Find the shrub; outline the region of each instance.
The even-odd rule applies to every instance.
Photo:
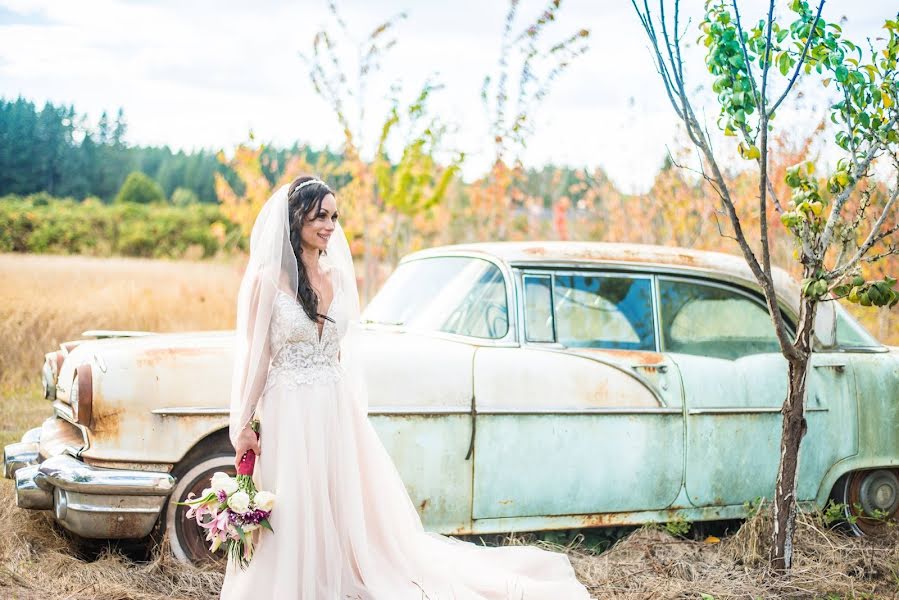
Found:
[[[89,199],[81,203],[68,199],[53,198],[46,195],[0,197],[0,252],[112,255],[177,258],[202,253],[203,258],[245,249],[246,242],[241,235],[240,228],[222,215],[218,205],[198,203],[180,206],[126,202],[108,205]]]
[[[198,203],[199,201],[197,194],[192,190],[178,186],[173,192],[171,198],[171,203],[177,206],[185,206]]]
[[[152,179],[143,173],[138,171],[134,171],[127,176],[115,199],[116,203],[129,203],[147,204],[159,202],[165,202],[165,196],[161,187]]]

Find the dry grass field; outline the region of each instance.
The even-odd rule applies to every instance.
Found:
[[[61,342],[78,338],[87,329],[117,329],[163,331],[222,329],[233,327],[235,315],[235,299],[241,272],[238,262],[224,263],[71,256],[0,254],[0,399],[0,443],[8,443],[24,429],[37,425],[47,414],[46,403],[34,401],[39,395],[39,370],[46,352],[57,349]]]
[[[37,377],[43,354],[65,340],[77,338],[83,330],[97,328],[169,331],[229,328],[234,320],[234,297],[239,282],[240,264],[230,263],[112,259],[59,256],[0,255],[0,443],[8,443],[49,415],[49,404],[41,399]],[[764,554],[770,523],[763,512],[717,543],[705,542],[706,527],[696,527],[690,538],[675,538],[659,527],[636,530],[608,547],[619,536],[603,532],[575,536],[561,545],[516,535],[499,541],[507,544],[537,543],[569,554],[580,578],[597,598],[792,598],[899,598],[899,535],[877,540],[857,540],[829,530],[817,515],[802,515],[796,542],[796,567],[788,577],[774,577],[765,568]],[[102,600],[181,598],[215,599],[221,580],[221,571],[178,564],[163,549],[146,561],[133,560],[114,550],[87,549],[55,526],[47,514],[16,509],[10,482],[3,480],[0,487],[0,598]]]

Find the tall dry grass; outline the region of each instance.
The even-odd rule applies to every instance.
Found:
[[[9,443],[25,429],[39,424],[49,409],[40,398],[39,372],[45,352],[57,349],[61,342],[80,338],[82,332],[89,329],[118,329],[164,331],[224,329],[234,326],[236,294],[241,274],[240,262],[181,261],[16,254],[0,254],[0,399],[0,444]]]

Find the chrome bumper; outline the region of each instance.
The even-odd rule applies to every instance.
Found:
[[[18,448],[27,442],[6,446],[3,470],[15,478],[17,507],[39,510],[53,510],[57,522],[71,532],[82,537],[104,539],[144,537],[152,531],[164,504],[174,486],[175,480],[169,473],[99,468],[91,466],[68,454],[53,456],[38,464],[36,455],[33,464],[20,464],[24,460]]]
[[[37,464],[39,461],[39,446],[40,436],[42,428],[38,427],[30,430],[25,433],[19,443],[10,444],[5,446],[3,454],[3,474],[5,478],[13,479],[17,470],[23,467]]]

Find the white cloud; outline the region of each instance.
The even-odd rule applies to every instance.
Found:
[[[102,110],[125,109],[132,144],[168,144],[178,148],[230,148],[245,138],[252,127],[258,139],[287,144],[297,141],[338,147],[342,135],[328,107],[313,92],[297,52],[309,50],[314,32],[323,25],[341,42],[347,42],[327,13],[325,0],[241,2],[126,1],[0,0],[0,96],[67,103],[96,118]],[[536,113],[536,131],[523,158],[528,165],[551,163],[604,168],[625,191],[647,188],[676,132],[675,118],[652,65],[638,21],[625,0],[616,3],[572,0],[563,4],[560,21],[547,31],[554,38],[584,26],[592,29],[591,50],[572,65]],[[410,94],[435,71],[446,87],[433,98],[433,110],[458,127],[450,143],[467,153],[466,176],[478,175],[490,164],[492,148],[479,95],[483,75],[496,71],[505,1],[461,0],[452,3],[399,0],[346,0],[340,4],[352,31],[367,32],[388,16],[408,8],[409,18],[398,26],[399,44],[384,64],[384,71],[370,86],[365,108],[371,117],[366,135],[372,140],[386,105],[386,91],[391,81],[400,81]],[[824,8],[833,18],[849,12],[848,36],[864,38],[895,8],[889,0],[863,3],[835,0]],[[796,128],[808,127],[818,119],[808,106],[780,116]],[[690,53],[691,83],[704,83],[699,48]],[[544,1],[523,0],[519,23],[543,10]],[[753,0],[744,12],[747,22],[761,16],[764,4]],[[809,97],[823,107],[821,94],[810,88]],[[694,12],[702,8],[698,1],[689,5]]]

